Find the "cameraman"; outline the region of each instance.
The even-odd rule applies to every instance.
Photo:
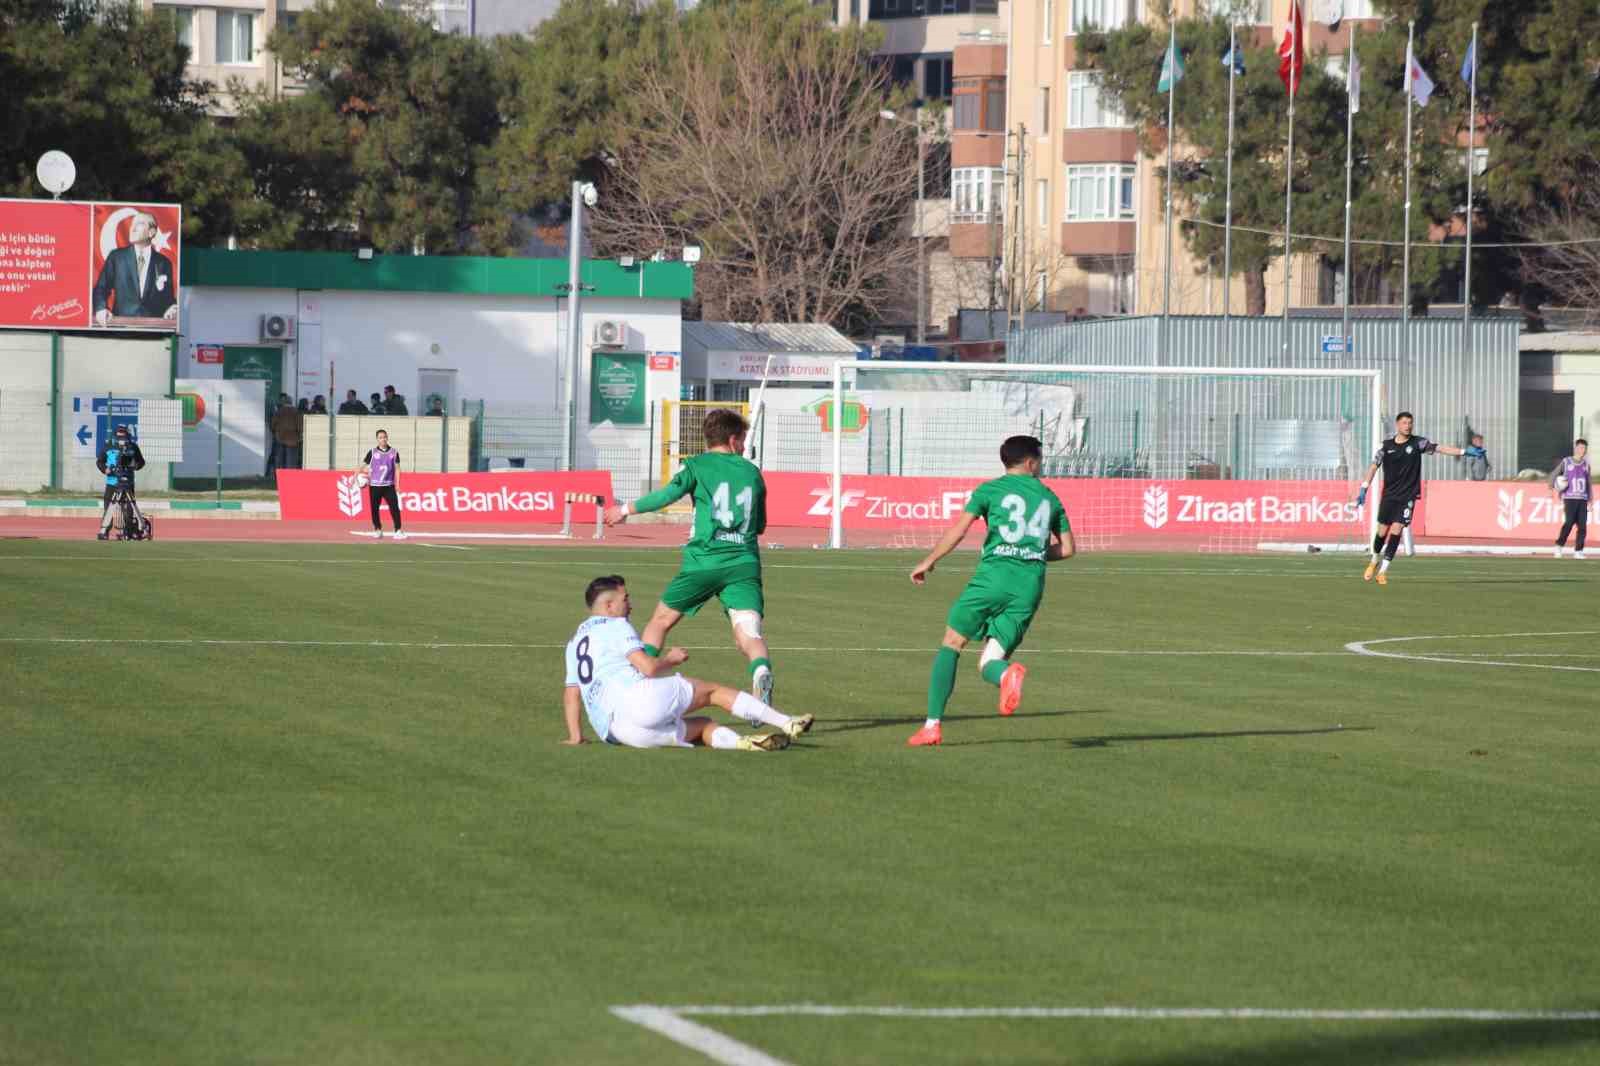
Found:
[[[127,425],[117,425],[112,438],[97,458],[96,467],[106,478],[106,487],[103,494],[103,511],[101,527],[96,539],[107,540],[113,522],[112,501],[117,492],[125,491],[129,501],[129,511],[133,510],[135,472],[145,467],[145,460],[137,443],[131,438]],[[125,513],[123,537],[131,536],[132,532],[127,526],[128,517]]]

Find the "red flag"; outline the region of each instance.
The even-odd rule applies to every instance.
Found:
[[[1280,77],[1291,96],[1295,95],[1302,79],[1304,63],[1303,21],[1300,0],[1292,0],[1288,25],[1278,52],[1280,59]]]

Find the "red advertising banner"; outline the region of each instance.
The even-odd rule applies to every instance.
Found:
[[[1365,518],[1351,500],[1352,484],[1339,481],[1169,481],[1106,479],[1046,479],[1046,483],[1060,497],[1076,532],[1093,535],[1134,535],[1155,540],[1221,536],[1249,530],[1269,539],[1307,539],[1345,536]],[[842,491],[844,528],[888,530],[946,526],[956,518],[979,479],[906,478],[882,476],[846,476]],[[766,473],[768,523],[773,526],[827,527],[831,524],[832,504],[831,479],[827,473]]]
[[[1426,483],[1424,492],[1427,511],[1421,531],[1423,535],[1493,541],[1510,540],[1532,540],[1553,544],[1565,517],[1564,502],[1543,482],[1441,482]],[[1600,509],[1592,501],[1589,508],[1590,523],[1600,519]]]
[[[0,199],[0,328],[95,328],[177,330],[181,210],[179,206],[61,201]]]
[[[606,471],[542,472],[502,471],[483,473],[408,473],[400,472],[398,494],[405,525],[433,523],[510,525],[560,524],[564,515],[564,493],[573,492],[602,496],[609,502],[612,498],[611,475]],[[276,475],[281,518],[291,520],[370,520],[368,489],[353,473],[344,471],[279,470]],[[574,523],[595,521],[595,507],[591,504],[573,504]]]

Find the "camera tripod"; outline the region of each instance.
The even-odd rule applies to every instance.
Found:
[[[153,521],[141,511],[131,488],[122,485],[113,489],[106,506],[106,516],[120,513],[122,520],[118,540],[153,540]],[[109,539],[110,527],[116,524],[103,516],[98,539]]]

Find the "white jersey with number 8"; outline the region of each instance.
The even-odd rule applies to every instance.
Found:
[[[605,739],[609,734],[612,718],[624,708],[624,696],[630,688],[647,679],[628,659],[629,654],[644,648],[639,635],[626,618],[601,616],[591,616],[584,621],[566,647],[566,685],[579,687],[589,721],[599,737]]]

